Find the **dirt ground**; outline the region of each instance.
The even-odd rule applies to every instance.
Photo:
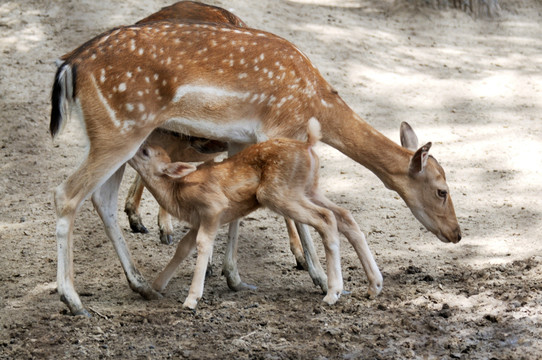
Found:
[[[322,160],[321,185],[332,200],[351,210],[365,233],[384,277],[384,291],[375,301],[365,298],[368,282],[351,246],[343,240],[341,249],[346,290],[352,291],[331,308],[305,272],[295,269],[282,219],[265,210],[242,220],[239,269],[244,280],[259,287],[255,291],[231,292],[220,273],[227,228],[221,229],[215,245],[214,274],[207,280],[204,297],[195,313],[181,310],[195,262],[193,257],[180,269],[161,300],[147,302],[129,289],[117,257],[89,201],[84,204],[76,221],[75,242],[76,286],[92,318],[69,316],[56,291],[56,243],[52,190],[76,168],[86,147],[76,120],[71,122],[54,143],[48,133],[51,87],[55,69],[54,60],[100,32],[117,25],[132,23],[170,3],[166,1],[4,0],[0,3],[0,244],[0,358],[115,358],[400,359],[533,359],[542,358],[542,111],[542,6],[539,0],[503,1],[499,19],[475,18],[459,11],[398,8],[390,1],[346,0],[312,0],[210,1],[237,14],[249,24],[285,37],[304,51],[353,109],[390,138],[398,140],[399,124],[405,119],[415,128],[421,141],[433,141],[432,153],[445,168],[464,238],[459,244],[445,244],[423,229],[396,194],[385,189],[376,176],[328,146],[317,145]],[[157,207],[147,192],[141,209],[151,234],[132,234],[121,208],[119,214],[131,252],[143,274],[151,280],[172,256],[175,247],[159,244],[156,221]],[[134,171],[128,168],[121,195],[122,203]],[[187,228],[176,222],[176,243]],[[315,236],[316,243],[324,261],[320,240]]]

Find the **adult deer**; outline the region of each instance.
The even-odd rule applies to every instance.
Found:
[[[55,136],[64,123],[71,106],[82,116],[90,145],[87,157],[76,171],[56,189],[55,200],[57,215],[58,268],[57,281],[60,296],[74,314],[86,313],[73,284],[72,232],[75,214],[82,201],[90,195],[119,256],[131,288],[147,299],[160,296],[148,284],[133,264],[122,233],[117,223],[117,195],[125,164],[153,130],[159,127],[186,134],[240,144],[250,144],[277,137],[305,139],[308,119],[315,117],[322,124],[322,140],[368,168],[378,176],[387,187],[398,192],[418,220],[441,240],[447,242],[459,242],[461,235],[443,170],[434,158],[428,155],[430,142],[415,151],[408,149],[416,144],[415,134],[405,124],[402,136],[407,147],[399,146],[374,129],[351,110],[301,51],[284,39],[263,31],[216,24],[157,23],[117,28],[100,35],[75,50],[57,71],[52,91],[51,135]],[[231,281],[240,281],[233,256],[236,244],[229,244],[225,267],[226,275]],[[366,243],[364,239],[351,243],[360,257],[364,255]]]
[[[159,21],[181,22],[207,22],[228,24],[239,27],[246,27],[245,23],[238,17],[232,13],[222,8],[193,1],[180,1],[157,12],[137,22],[138,25]],[[218,148],[222,145],[215,142],[210,146],[204,143],[202,148],[195,152],[194,139],[187,139],[180,133],[178,139],[172,139],[176,133],[166,134],[162,132],[153,132],[146,141],[159,144],[166,149],[174,161],[204,161],[210,159],[211,155],[204,155],[216,151],[225,151]],[[290,241],[290,248],[296,259],[297,267],[308,269],[315,282],[322,286],[325,282],[323,271],[318,262],[314,266],[312,261],[306,262],[303,252],[307,252],[307,258],[315,251],[309,240],[304,238],[305,246],[303,247],[292,219],[286,219],[286,224]],[[142,221],[139,211],[139,206],[143,191],[143,186],[140,177],[136,175],[125,202],[125,209],[132,231],[143,233],[148,232]],[[158,218],[158,225],[160,233],[160,241],[165,244],[171,244],[173,231],[171,217],[164,209],[160,208]],[[230,236],[235,243],[237,236],[238,222],[235,222],[230,232]],[[227,281],[231,288],[236,289],[244,284],[233,281]],[[73,54],[71,52],[61,57],[58,63],[59,66]],[[232,148],[230,154],[237,152],[239,148]],[[198,139],[199,144],[205,139]]]

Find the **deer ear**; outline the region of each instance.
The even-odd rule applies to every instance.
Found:
[[[169,177],[174,179],[178,179],[183,177],[195,171],[196,170],[196,166],[186,163],[180,162],[176,162],[174,163],[170,163],[164,166],[163,171],[163,173]]]
[[[424,171],[427,161],[429,155],[428,152],[432,145],[431,141],[417,150],[411,159],[409,167],[409,171],[410,175],[416,175]]]
[[[400,128],[400,135],[401,145],[406,148],[415,152],[418,147],[418,139],[415,133],[412,128],[408,123],[404,122],[402,122]]]

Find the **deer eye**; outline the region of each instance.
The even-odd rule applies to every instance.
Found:
[[[145,157],[149,157],[149,152],[147,148],[144,148],[142,151],[142,152]]]
[[[447,196],[448,192],[447,190],[443,190],[439,189],[438,191],[437,189],[437,195],[441,198],[445,199]]]

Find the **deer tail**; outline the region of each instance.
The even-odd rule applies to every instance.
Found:
[[[72,103],[73,103],[75,95],[76,73],[76,68],[67,62],[65,62],[59,66],[56,73],[52,90],[51,101],[52,106],[50,122],[50,133],[53,139],[62,130],[66,123],[66,119],[69,115],[69,111]]]

